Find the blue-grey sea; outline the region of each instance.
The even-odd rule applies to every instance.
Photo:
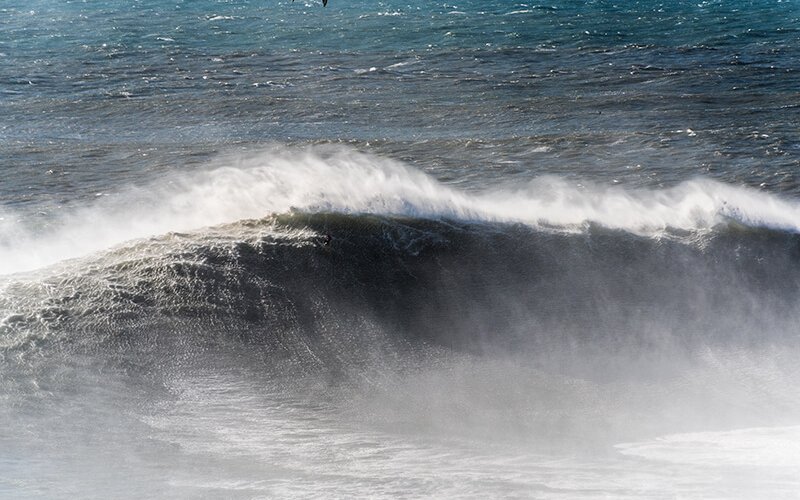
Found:
[[[606,1],[406,0],[121,0],[0,0],[0,498],[314,498],[759,499],[800,498],[800,4],[795,0]]]

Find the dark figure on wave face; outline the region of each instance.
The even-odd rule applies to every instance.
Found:
[[[328,1],[329,0],[322,0],[323,6],[326,6]],[[294,2],[294,0],[291,1]]]

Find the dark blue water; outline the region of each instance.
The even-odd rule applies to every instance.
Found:
[[[480,170],[523,181],[549,172],[654,186],[700,175],[796,195],[798,162],[799,8],[795,2],[568,2],[559,4],[463,2],[457,5],[435,2],[336,2],[324,9],[315,2],[151,2],[76,2],[7,2],[3,5],[0,70],[5,181],[3,200],[23,188],[28,196],[48,196],[55,186],[43,173],[51,170],[82,186],[124,173],[131,177],[197,164],[197,157],[232,146],[276,141],[294,143],[343,142],[367,151],[403,159],[452,182]],[[154,148],[144,160],[139,150]]]
[[[0,5],[0,498],[506,497],[565,498],[797,498],[800,459],[798,451],[800,280],[800,3],[794,1],[563,2],[437,1],[296,0],[2,1]]]

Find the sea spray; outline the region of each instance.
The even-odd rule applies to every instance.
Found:
[[[749,227],[765,227],[793,231],[800,229],[800,204],[774,195],[706,179],[688,180],[674,187],[659,190],[606,187],[589,182],[572,183],[553,177],[542,177],[519,187],[486,186],[481,190],[468,192],[442,183],[410,165],[340,147],[306,148],[275,147],[255,153],[221,157],[196,174],[178,174],[155,180],[145,187],[123,189],[114,196],[102,198],[90,205],[54,214],[45,228],[27,228],[25,216],[6,211],[0,227],[0,273],[6,274],[30,270],[118,245],[126,241],[294,211],[391,215],[455,220],[517,223],[560,230],[582,230],[588,223],[645,236],[663,235],[668,230],[693,232],[709,230],[721,223],[736,222]]]

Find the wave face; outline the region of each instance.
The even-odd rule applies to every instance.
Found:
[[[5,327],[23,330],[67,330],[107,324],[113,332],[126,325],[181,321],[234,322],[246,331],[255,329],[267,344],[276,332],[301,331],[315,337],[326,313],[341,319],[351,310],[370,316],[400,336],[439,342],[458,347],[477,342],[490,349],[494,342],[536,340],[537,332],[558,330],[563,338],[572,334],[601,342],[628,341],[619,335],[643,334],[642,340],[699,342],[757,340],[765,332],[793,332],[800,274],[794,271],[800,251],[799,234],[727,223],[701,235],[666,237],[643,236],[591,224],[579,231],[546,230],[522,224],[399,216],[297,212],[217,226],[211,229],[149,238],[33,273],[8,277],[5,286]],[[641,332],[659,317],[660,331]]]
[[[494,494],[518,494],[542,483],[554,457],[582,457],[572,464],[583,476],[562,486],[570,495],[592,486],[609,491],[607,467],[617,468],[627,489],[645,477],[656,493],[666,477],[657,465],[663,457],[714,495],[748,494],[780,484],[785,471],[795,471],[800,458],[783,448],[770,455],[775,468],[744,474],[739,493],[703,478],[712,472],[734,479],[742,461],[730,455],[699,459],[716,440],[779,442],[800,413],[800,402],[794,394],[800,313],[800,237],[792,223],[797,205],[760,193],[699,179],[660,192],[574,187],[550,178],[520,187],[468,192],[448,187],[407,166],[341,150],[299,152],[291,163],[286,151],[237,160],[237,165],[171,181],[167,188],[137,190],[64,216],[68,231],[8,231],[27,236],[5,247],[6,262],[51,265],[3,276],[0,291],[0,385],[4,399],[2,444],[12,455],[20,482],[2,488],[35,494],[38,484],[60,483],[71,491],[115,492],[122,479],[111,472],[96,480],[109,462],[141,478],[131,495],[195,495],[234,491],[239,480],[244,494],[316,494],[323,488],[358,492],[350,477],[379,478],[381,468],[401,459],[407,473],[375,483],[389,489],[413,483],[420,494],[445,491],[458,496],[487,485],[478,477],[450,485],[423,465],[449,448],[446,468],[463,471],[478,462],[500,480]],[[32,248],[48,244],[60,249],[77,234],[96,235],[70,259],[26,260]],[[311,467],[293,492],[280,489],[281,476],[263,481],[263,472],[279,465],[290,478]],[[190,464],[198,460],[225,471],[219,481],[208,480]],[[706,448],[691,448],[691,433],[700,428],[709,431]],[[341,451],[331,460],[315,458],[329,446]],[[326,476],[331,463],[348,473],[344,478]],[[461,442],[458,454],[439,439]],[[511,478],[521,474],[532,479],[517,485]],[[211,219],[218,225],[197,228],[200,221]],[[354,458],[373,453],[373,463]],[[246,219],[260,210],[272,215]],[[54,459],[36,462],[43,451]],[[427,477],[425,487],[412,478]]]

